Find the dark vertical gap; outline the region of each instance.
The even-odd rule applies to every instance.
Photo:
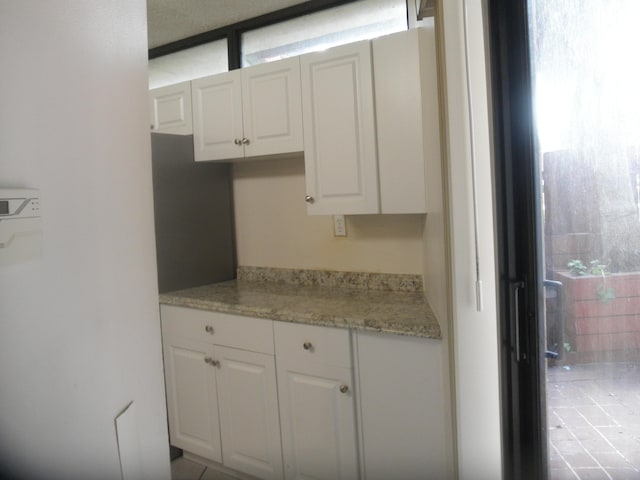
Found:
[[[227,37],[228,55],[228,67],[229,71],[241,68],[241,58],[242,54],[241,47],[241,32],[238,30],[233,30],[229,32]]]
[[[493,123],[498,233],[499,308],[501,343],[501,380],[504,460],[504,478],[546,479],[546,416],[544,398],[544,352],[540,348],[541,326],[540,318],[541,268],[541,236],[538,230],[539,204],[538,166],[534,154],[533,120],[527,2],[507,0],[488,0],[493,110]],[[524,289],[516,291],[513,287],[514,282],[524,282]],[[517,342],[523,355],[518,360],[515,354]],[[516,338],[517,329],[521,338]],[[514,295],[519,295],[517,303]],[[516,330],[516,318],[519,324]]]

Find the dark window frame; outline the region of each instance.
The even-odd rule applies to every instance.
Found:
[[[242,34],[248,31],[268,26],[288,20],[353,2],[357,0],[309,0],[309,1],[252,18],[223,27],[205,32],[163,45],[149,49],[147,58],[152,59],[215,41],[226,39],[228,52],[228,67],[230,71],[241,68],[241,61],[242,49],[241,40]]]

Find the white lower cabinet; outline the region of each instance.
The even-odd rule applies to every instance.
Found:
[[[213,357],[213,345],[187,338],[175,337],[165,337],[163,343],[168,414],[171,443],[175,446],[209,459],[222,462],[221,440],[219,431],[218,412],[215,372],[205,360]]]
[[[262,478],[277,479],[282,478],[281,449],[279,439],[280,429],[278,411],[274,357],[270,355],[216,346],[215,357],[220,363],[217,373],[217,380],[221,435],[223,448],[223,462],[225,466]]]
[[[363,476],[368,480],[409,479],[413,480],[446,479],[454,478],[451,414],[448,379],[444,374],[443,358],[445,354],[442,340],[438,340],[358,331],[354,333],[356,338],[358,365],[358,389],[360,401]]]
[[[346,480],[359,478],[353,375],[350,353],[350,330],[275,322],[274,326],[283,451],[286,479]]]
[[[171,444],[188,452],[222,464],[227,467],[264,479],[280,480],[283,476],[272,325],[271,321],[163,305],[161,311],[170,438]],[[252,348],[263,351],[250,351],[242,348]]]
[[[454,478],[451,415],[448,379],[445,373],[445,353],[442,341],[268,320],[162,305],[161,312],[170,436],[171,444],[188,452],[260,479],[315,480],[365,480]]]

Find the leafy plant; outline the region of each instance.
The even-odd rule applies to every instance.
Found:
[[[611,274],[610,273],[606,264],[601,263],[599,259],[590,260],[588,268],[580,259],[572,259],[567,264],[570,270],[571,275],[576,276],[594,275],[595,276],[602,276],[602,282],[596,289],[596,296],[598,300],[604,303],[608,303],[616,298],[615,289],[606,286],[606,276]]]
[[[580,259],[571,259],[567,264],[570,270],[571,275],[575,276],[579,276],[586,275],[587,269],[587,268]]]
[[[590,261],[590,263],[589,274],[594,275],[604,276],[609,274],[608,270],[606,265],[599,263],[601,262],[597,259]]]
[[[568,342],[564,342],[563,345],[564,351],[567,352],[571,352],[572,348],[570,343]]]

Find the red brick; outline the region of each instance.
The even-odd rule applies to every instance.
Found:
[[[634,349],[639,347],[640,334],[634,333],[630,334],[626,333],[618,334],[583,335],[577,336],[575,349],[579,352],[600,351],[619,350]]]
[[[598,317],[582,318],[575,319],[575,330],[577,335],[591,335],[605,333],[623,333],[640,332],[640,315],[630,315],[628,316]]]
[[[632,315],[640,313],[640,297],[621,297],[608,302],[604,302],[599,300],[593,300],[577,302],[574,305],[576,317],[598,317],[605,316],[628,315]]]

